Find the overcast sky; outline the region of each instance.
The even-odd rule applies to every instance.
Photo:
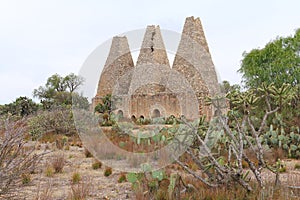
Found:
[[[102,43],[115,35],[136,29],[144,28],[151,24],[158,24],[161,28],[181,32],[185,18],[189,16],[200,17],[202,22],[214,63],[222,80],[228,80],[232,83],[239,83],[241,78],[237,71],[244,51],[249,51],[254,48],[262,47],[268,42],[278,36],[287,36],[293,34],[296,28],[300,28],[300,0],[277,0],[269,1],[255,0],[249,1],[231,0],[223,1],[211,0],[207,1],[197,0],[192,1],[186,0],[182,1],[170,0],[109,0],[105,1],[95,0],[18,0],[0,0],[0,104],[9,103],[19,96],[25,96],[32,97],[32,91],[39,86],[45,84],[46,79],[53,74],[57,73],[63,75],[73,72],[78,73],[85,60],[94,49]]]

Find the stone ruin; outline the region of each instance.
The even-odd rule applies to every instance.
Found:
[[[206,115],[209,120],[214,115],[214,108],[205,104],[205,98],[208,96],[217,96],[220,92],[216,72],[209,50],[200,19],[192,17],[186,18],[181,37],[172,67],[170,65],[167,53],[159,26],[152,25],[147,27],[137,61],[135,66],[134,64],[128,43],[127,38],[118,36],[113,38],[109,54],[99,80],[97,93],[93,100],[93,109],[97,104],[102,102],[102,97],[110,93],[113,96],[115,112],[127,118],[137,118],[142,117],[146,118],[167,117],[172,115],[176,117],[184,116],[188,119],[195,119],[202,115]]]

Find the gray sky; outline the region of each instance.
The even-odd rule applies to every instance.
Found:
[[[9,103],[19,96],[25,96],[32,97],[32,91],[40,85],[44,85],[47,78],[56,73],[63,75],[73,72],[77,74],[85,60],[94,49],[108,39],[118,34],[136,29],[144,28],[151,24],[159,24],[161,28],[181,32],[185,18],[189,16],[200,17],[203,25],[215,66],[222,80],[228,80],[232,83],[239,83],[241,79],[237,71],[244,51],[249,51],[254,48],[262,47],[268,42],[278,36],[287,36],[293,34],[296,28],[300,28],[300,0],[283,0],[264,1],[260,0],[244,1],[232,0],[222,1],[212,0],[208,1],[196,0],[192,1],[158,0],[145,1],[139,0],[110,0],[106,1],[94,0],[43,0],[0,0],[0,104]]]

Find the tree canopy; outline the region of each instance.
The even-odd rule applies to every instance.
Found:
[[[45,86],[41,86],[33,91],[33,96],[39,98],[44,107],[45,108],[49,108],[54,105],[72,105],[72,97],[76,97],[76,104],[81,108],[87,109],[89,105],[87,98],[86,98],[79,94],[75,92],[76,89],[80,87],[80,85],[82,85],[84,81],[83,77],[78,76],[73,73],[72,73],[68,75],[64,77],[63,77],[57,74],[55,74],[48,78],[46,83]]]
[[[243,59],[239,71],[242,75],[245,86],[249,88],[253,87],[254,88],[259,86],[263,83],[268,84],[274,83],[278,87],[285,83],[291,84],[293,86],[300,84],[300,29],[298,29],[294,35],[286,37],[280,37],[268,43],[264,48],[260,49],[254,49],[249,52],[245,52],[243,55]]]

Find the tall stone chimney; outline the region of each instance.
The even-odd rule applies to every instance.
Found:
[[[184,25],[182,34],[187,36],[194,40],[194,41],[198,43],[208,52],[209,52],[209,50],[207,42],[203,29],[202,24],[199,17],[198,18],[194,18],[194,16],[190,16],[192,17],[187,17]]]
[[[147,64],[160,64],[170,66],[169,62],[162,37],[160,29],[160,27],[158,26],[150,25],[152,26],[147,26],[140,52],[137,62],[137,67],[138,65]]]
[[[96,97],[102,97],[108,94],[112,94],[115,86],[118,82],[120,78],[133,69],[134,65],[131,53],[129,47],[127,38],[124,36],[125,37],[115,36],[117,37],[113,37],[111,46],[109,54],[102,72],[101,75],[98,85],[97,93]],[[123,83],[123,87],[121,87],[128,90],[130,84],[130,80],[128,80],[127,83]],[[125,94],[129,91],[123,91]],[[127,86],[125,85],[128,84]]]
[[[153,93],[166,92],[167,77],[170,70],[170,66],[165,47],[159,26],[151,25],[152,26],[147,26],[138,58],[136,66],[133,73],[132,78],[131,84],[129,90],[130,95],[138,93],[141,94],[148,94]]]
[[[211,113],[207,113],[210,109],[204,106],[204,96],[216,96],[219,92],[219,87],[218,83],[217,76],[204,33],[201,23],[200,18],[188,17],[185,22],[181,38],[175,57],[173,64],[172,69],[177,71],[183,75],[192,87],[194,92],[198,98],[200,115],[205,114],[209,116],[213,115]]]

